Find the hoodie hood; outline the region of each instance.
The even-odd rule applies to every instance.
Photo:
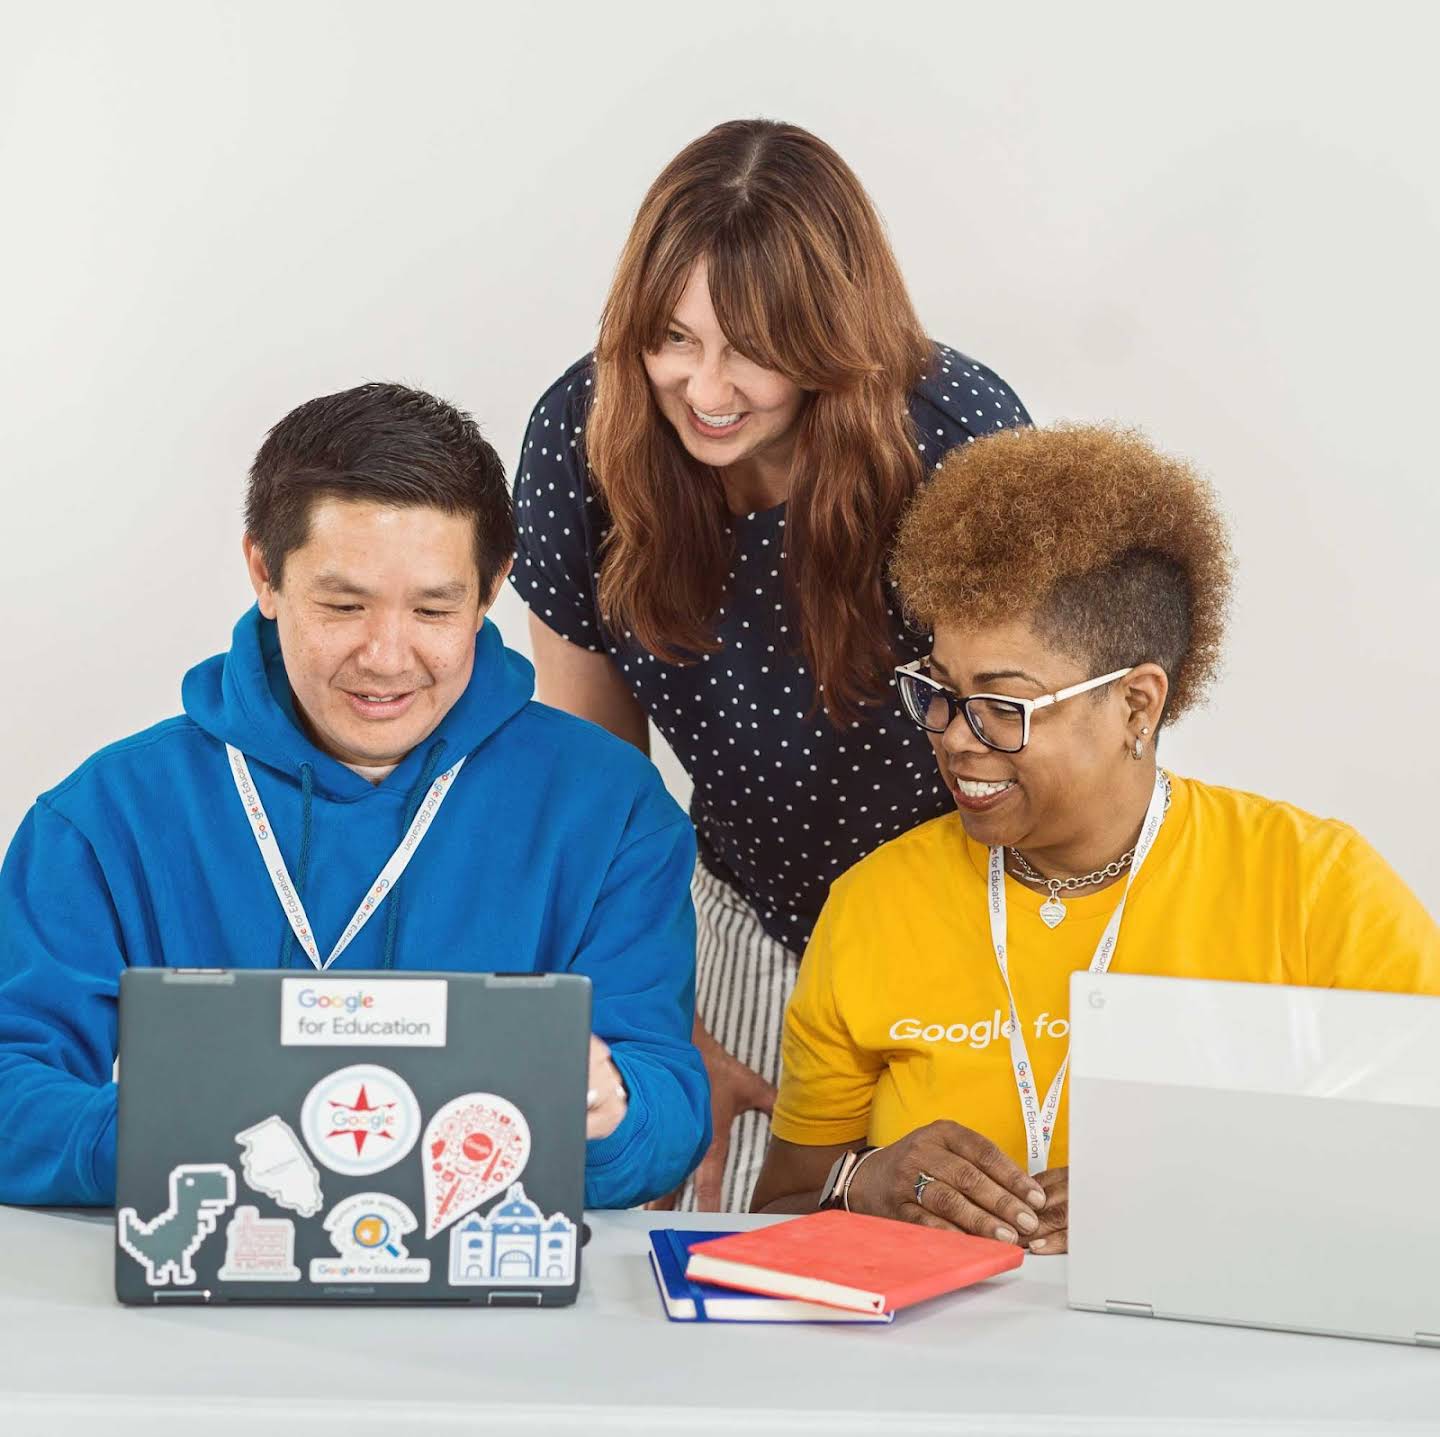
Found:
[[[239,749],[249,759],[295,779],[308,766],[317,791],[338,799],[356,798],[375,791],[376,786],[316,746],[301,727],[284,666],[277,625],[253,606],[236,623],[229,652],[203,661],[188,672],[181,687],[184,711],[204,732]],[[504,646],[496,627],[487,619],[477,634],[473,672],[464,692],[435,728],[378,787],[413,788],[421,770],[443,755],[443,768],[472,753],[525,707],[534,693],[534,669],[527,660]]]

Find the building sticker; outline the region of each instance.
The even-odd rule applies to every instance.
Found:
[[[577,1226],[560,1212],[547,1218],[527,1195],[521,1182],[510,1187],[504,1199],[483,1218],[474,1212],[451,1228],[449,1282],[455,1286],[481,1285],[569,1286],[574,1280],[576,1268]]]
[[[224,1263],[218,1273],[218,1278],[225,1281],[265,1281],[288,1282],[300,1280],[302,1274],[294,1262],[295,1227],[292,1220],[285,1218],[262,1218],[257,1208],[247,1205],[238,1207],[226,1231],[226,1254]]]

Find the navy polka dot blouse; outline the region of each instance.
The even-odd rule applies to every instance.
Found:
[[[515,486],[518,552],[511,581],[534,613],[565,640],[609,656],[694,781],[691,812],[704,865],[748,900],[769,934],[792,951],[802,951],[833,879],[877,846],[954,806],[938,777],[926,736],[893,705],[839,729],[812,707],[814,686],[795,633],[785,623],[780,555],[784,540],[785,506],[734,517],[735,566],[729,593],[715,624],[721,649],[691,665],[667,665],[638,646],[627,632],[612,633],[601,623],[596,602],[598,558],[608,518],[585,464],[583,434],[594,382],[589,357],[570,368],[541,398],[529,422]],[[936,466],[950,448],[997,429],[1030,423],[1020,400],[993,372],[956,351],[939,346],[933,371],[909,396],[917,448]],[[928,654],[931,637],[905,625],[896,602],[891,611],[897,663]]]

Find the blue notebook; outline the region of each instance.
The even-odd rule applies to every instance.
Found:
[[[894,1313],[861,1313],[788,1298],[776,1298],[688,1280],[684,1273],[692,1245],[733,1234],[728,1232],[663,1229],[650,1230],[650,1259],[662,1302],[670,1320],[680,1322],[730,1321],[746,1322],[890,1323]]]

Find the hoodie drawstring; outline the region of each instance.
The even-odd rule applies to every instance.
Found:
[[[440,739],[429,750],[419,777],[408,794],[402,824],[402,832],[408,831],[439,766],[440,758],[446,746],[446,740]],[[398,891],[392,890],[387,902],[386,930],[382,964],[383,969],[393,969],[395,965],[395,950],[398,921]]]
[[[311,858],[313,826],[313,796],[314,780],[313,767],[307,762],[300,765],[302,796],[302,823],[301,846],[296,884],[297,893],[303,904]],[[443,738],[431,746],[419,777],[407,796],[401,828],[403,832],[408,830],[433,779],[446,744]],[[385,969],[394,969],[398,919],[398,892],[392,892],[387,903],[386,930],[382,964]],[[286,922],[279,964],[283,968],[290,968],[296,943],[292,927]]]

